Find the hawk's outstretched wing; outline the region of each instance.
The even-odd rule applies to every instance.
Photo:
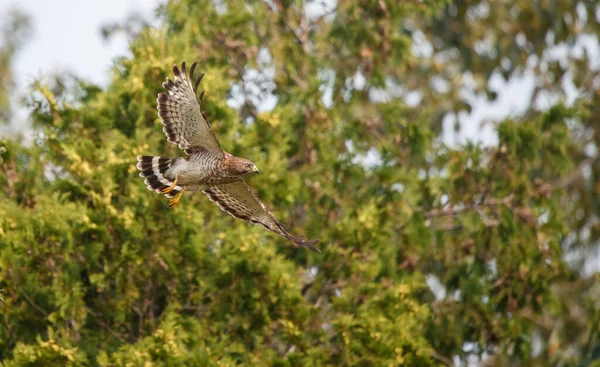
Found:
[[[221,147],[209,123],[202,113],[196,95],[199,83],[205,74],[201,74],[193,86],[191,81],[197,61],[192,65],[189,79],[186,73],[185,60],[181,66],[181,70],[175,65],[173,66],[174,80],[167,79],[162,85],[169,93],[160,93],[157,98],[158,108],[158,114],[164,126],[163,129],[169,142],[175,143],[189,154],[195,150],[205,149],[222,152]]]
[[[291,240],[297,244],[308,248],[319,253],[321,251],[314,246],[319,240],[308,241],[293,236],[286,231],[282,223],[278,221],[266,207],[257,197],[251,188],[242,180],[236,182],[217,186],[213,186],[202,191],[209,197],[211,201],[215,202],[222,210],[236,218],[256,224],[260,224],[266,228],[286,238]]]

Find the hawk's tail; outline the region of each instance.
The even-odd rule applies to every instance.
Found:
[[[153,190],[162,195],[164,189],[171,187],[174,181],[164,176],[164,173],[173,165],[174,165],[178,158],[173,158],[154,156],[138,156],[137,158],[138,162],[136,166],[139,171],[140,169],[140,176],[145,178],[144,182],[149,190]],[[171,192],[165,194],[166,197],[170,198],[174,197],[184,189],[180,185],[176,185]]]

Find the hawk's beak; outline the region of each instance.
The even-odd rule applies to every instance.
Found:
[[[259,174],[260,172],[258,168],[257,169],[256,164],[253,168],[252,172],[257,173],[255,174]]]

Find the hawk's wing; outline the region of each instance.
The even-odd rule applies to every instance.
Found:
[[[166,136],[168,141],[177,144],[189,154],[195,150],[204,149],[222,152],[220,145],[209,123],[201,111],[196,95],[198,85],[204,74],[201,74],[193,86],[191,80],[197,61],[192,66],[190,72],[190,78],[187,77],[185,62],[183,62],[180,70],[177,65],[173,65],[174,80],[167,79],[162,85],[168,93],[160,93],[157,98],[158,108],[158,114],[161,119]]]
[[[308,241],[293,236],[286,231],[282,223],[278,221],[266,207],[257,197],[251,188],[242,180],[236,182],[217,186],[213,186],[202,191],[208,196],[210,200],[216,203],[222,210],[236,218],[256,224],[260,224],[266,228],[282,236],[291,240],[297,244],[308,248],[317,252],[321,252],[313,245],[319,242],[319,240]]]

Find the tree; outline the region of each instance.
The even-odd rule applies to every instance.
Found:
[[[0,29],[0,123],[5,123],[9,121],[10,117],[9,93],[14,87],[13,77],[10,71],[13,58],[28,35],[30,30],[28,17],[17,10],[12,10],[5,16],[8,21]]]
[[[6,290],[0,332],[0,354],[7,366],[28,365],[408,365],[451,364],[478,358],[489,364],[586,364],[597,358],[599,305],[594,301],[595,279],[569,264],[566,254],[598,244],[598,133],[593,134],[598,84],[592,80],[593,66],[577,58],[542,66],[548,40],[576,44],[575,27],[597,41],[598,27],[593,5],[582,3],[574,12],[561,1],[550,2],[555,12],[520,0],[497,2],[478,1],[449,4],[442,2],[342,1],[331,3],[282,1],[222,2],[185,0],[169,2],[159,10],[164,28],[140,30],[130,43],[133,56],[115,60],[113,81],[104,91],[82,80],[56,86],[37,84],[29,100],[35,126],[43,134],[31,149],[6,139],[0,202],[0,269]],[[296,232],[321,238],[322,254],[312,254],[260,229],[227,217],[200,194],[186,196],[177,210],[167,211],[162,197],[148,192],[135,172],[135,155],[157,152],[178,156],[177,148],[166,143],[156,118],[156,96],[172,64],[199,59],[203,73],[204,109],[226,151],[252,159],[266,174],[250,180],[260,197]],[[535,54],[541,60],[535,72],[540,81],[565,75],[572,62],[580,67],[570,73],[581,93],[575,103],[558,102],[538,110],[533,98],[526,113],[497,122],[498,144],[447,146],[441,138],[443,116],[470,109],[464,88],[493,99],[492,76],[519,77]],[[551,82],[536,93],[565,93]],[[406,103],[407,91],[420,95],[418,103]],[[416,41],[432,52],[413,51]]]

